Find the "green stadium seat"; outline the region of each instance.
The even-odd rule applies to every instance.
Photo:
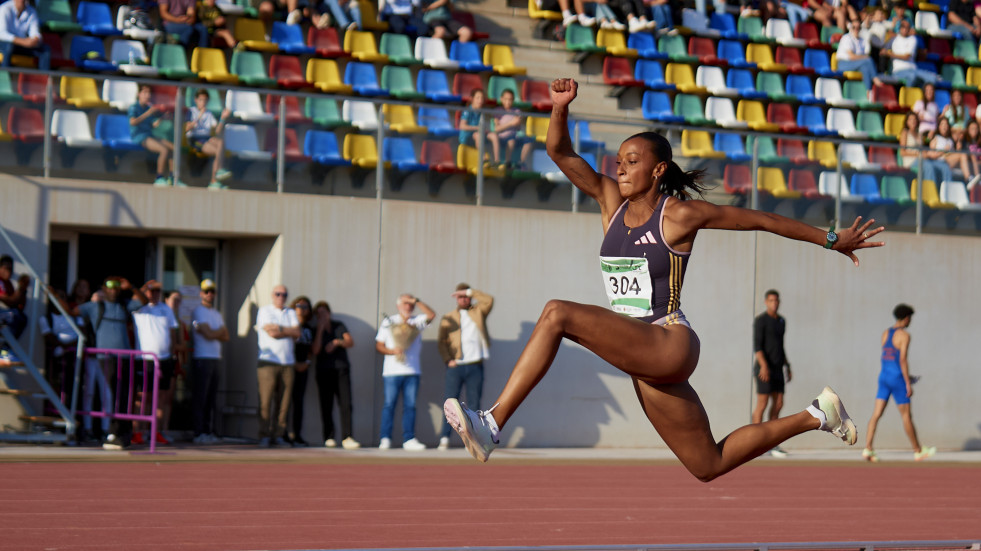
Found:
[[[751,134],[746,136],[746,153],[753,156],[754,143],[758,141],[758,146],[759,162],[766,164],[778,164],[789,163],[789,158],[778,156],[774,140],[767,136],[756,136]]]
[[[900,205],[910,205],[916,203],[911,199],[909,185],[904,177],[896,175],[887,175],[882,178],[881,185],[881,197],[891,199]]]
[[[714,126],[715,122],[708,119],[704,116],[704,106],[700,97],[695,95],[680,93],[674,97],[674,114],[685,118],[686,123],[692,125],[707,125]]]
[[[762,71],[757,74],[756,83],[756,89],[760,91],[766,92],[771,101],[782,102],[791,102],[795,100],[796,96],[785,92],[782,75],[772,72]]]
[[[197,73],[190,70],[184,48],[180,45],[176,44],[171,44],[161,43],[154,46],[151,55],[151,65],[158,69],[159,74],[167,78],[180,80],[182,79],[195,78]]]
[[[38,0],[37,5],[38,18],[42,23],[42,29],[58,33],[67,33],[80,32],[82,28],[80,24],[76,23],[74,19],[71,5],[68,0]]]
[[[699,60],[698,56],[690,55],[688,51],[686,37],[679,35],[664,35],[658,41],[658,50],[662,53],[667,55],[670,61],[681,63],[698,64]]]
[[[422,61],[414,56],[413,48],[407,35],[388,32],[381,35],[380,43],[380,53],[388,56],[389,61],[398,65],[421,65]]]
[[[565,30],[565,44],[568,51],[590,54],[596,53],[605,54],[606,49],[597,45],[595,39],[592,29],[581,26],[577,24],[569,24]]]
[[[304,105],[304,113],[306,117],[312,120],[315,125],[330,129],[346,126],[349,124],[342,119],[336,100],[323,97],[314,96],[307,99]]]
[[[390,95],[395,98],[410,101],[423,100],[426,96],[416,90],[409,67],[393,65],[387,65],[382,68],[380,80],[380,85],[382,89],[388,90]]]
[[[275,86],[276,80],[268,76],[262,54],[254,51],[234,50],[230,62],[230,72],[239,77],[239,81],[244,84],[250,86]]]
[[[4,71],[0,71],[0,101],[6,102],[7,101],[21,101],[22,99],[21,95],[16,92],[9,72]]]

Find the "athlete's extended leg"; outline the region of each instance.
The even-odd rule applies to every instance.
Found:
[[[921,447],[912,418],[910,403],[906,403],[904,404],[897,404],[897,408],[901,416],[905,432],[909,440],[913,447],[914,452],[921,452]]]

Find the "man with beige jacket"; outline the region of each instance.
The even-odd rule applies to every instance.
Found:
[[[493,309],[493,296],[472,288],[467,283],[460,283],[452,295],[456,301],[458,307],[442,317],[439,328],[438,341],[439,351],[447,368],[445,379],[445,392],[444,399],[459,398],[462,387],[466,385],[467,405],[471,408],[479,408],[484,376],[483,361],[489,358],[490,341],[486,326],[486,318]],[[438,449],[445,450],[449,448],[449,439],[452,429],[444,418]]]

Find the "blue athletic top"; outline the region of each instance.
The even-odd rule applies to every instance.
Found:
[[[635,228],[629,228],[624,222],[626,201],[621,205],[611,220],[599,254],[604,259],[604,278],[610,280],[620,279],[607,269],[606,262],[609,258],[630,259],[645,259],[649,282],[639,282],[629,278],[616,282],[606,281],[608,294],[615,292],[624,297],[621,301],[626,302],[632,299],[631,294],[635,294],[642,289],[648,289],[652,291],[649,297],[637,297],[645,307],[648,301],[650,306],[648,312],[632,311],[623,312],[645,322],[652,322],[680,310],[680,295],[690,253],[676,251],[666,244],[662,234],[663,212],[668,196],[664,195],[660,200],[655,210],[646,222]],[[615,311],[622,311],[617,308],[619,300],[611,300],[611,305]]]
[[[901,374],[901,370],[899,362],[900,354],[900,350],[893,345],[893,337],[897,328],[891,326],[888,330],[886,341],[882,348],[881,363],[881,369],[883,374],[895,372]]]

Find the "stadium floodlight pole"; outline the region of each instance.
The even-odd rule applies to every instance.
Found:
[[[279,119],[277,133],[277,153],[276,176],[277,192],[281,194],[284,190],[285,156],[285,138],[286,116],[286,105],[285,96],[278,96],[279,102],[278,115]]]
[[[759,195],[757,185],[759,162],[759,136],[753,139],[753,150],[751,168],[751,185],[750,196],[751,200],[750,207],[755,210],[759,210]]]
[[[52,149],[51,136],[51,126],[53,114],[53,79],[48,76],[46,84],[44,120],[44,129],[46,129],[43,136],[43,175],[45,179],[50,178]],[[33,351],[33,341],[30,349]]]
[[[837,225],[841,219],[841,208],[842,202],[841,198],[842,192],[842,171],[843,171],[841,155],[840,154],[840,143],[839,146],[839,151],[836,151],[836,168],[835,181],[836,185],[835,190],[835,211],[834,220]]]
[[[924,159],[923,157],[924,151],[922,147],[918,151],[918,159],[916,187],[913,189],[916,193],[916,217],[915,215],[916,224],[915,233],[919,235],[922,231],[923,201],[922,191],[923,189],[923,165]]]
[[[486,138],[485,133],[487,125],[485,112],[481,111],[478,126],[478,135],[477,146],[478,150],[477,161],[478,164],[476,178],[476,205],[482,207],[484,186],[484,160],[486,149]]]
[[[174,162],[173,176],[175,185],[180,179],[180,172],[182,152],[181,144],[183,143],[183,114],[185,87],[177,86],[175,97],[174,122],[174,129],[173,144],[175,144],[173,151],[173,164]]]

